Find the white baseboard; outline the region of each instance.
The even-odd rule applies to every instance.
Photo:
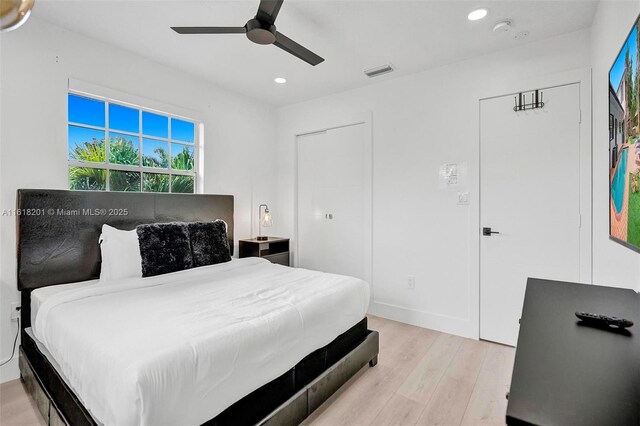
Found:
[[[478,327],[476,323],[468,320],[445,316],[391,304],[381,302],[373,301],[369,308],[369,313],[376,316],[442,332],[473,339],[479,339],[478,331]]]
[[[16,353],[13,359],[5,365],[0,367],[0,383],[2,383],[13,380],[18,379],[20,375],[18,364],[18,353]]]

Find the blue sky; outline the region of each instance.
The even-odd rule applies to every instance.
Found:
[[[142,133],[147,136],[163,138],[169,138],[169,117],[145,111],[142,112],[142,123],[140,123],[140,110],[115,104],[108,104],[108,127],[112,130],[116,130],[134,133],[138,133],[142,124]],[[80,96],[68,94],[68,118],[69,122],[99,127],[106,127],[106,121],[105,102]],[[94,138],[100,140],[105,138],[105,132],[72,125],[68,125],[68,146],[70,151],[84,142],[89,142]],[[195,127],[194,123],[171,117],[171,139],[182,142],[195,143]],[[144,154],[153,156],[153,148],[162,147],[166,152],[169,145],[165,142],[145,139]]]
[[[168,138],[168,117],[155,114],[149,112],[143,111],[142,116],[142,120],[143,134],[146,135],[159,137],[164,138]]]
[[[104,102],[86,98],[69,94],[68,99],[68,120],[71,122],[92,125],[98,127],[105,127],[105,111]]]
[[[135,133],[139,133],[139,110],[130,108],[115,104],[109,104],[109,127],[113,129]]]
[[[634,23],[633,29],[629,37],[626,41],[620,54],[617,58],[610,72],[610,82],[615,91],[617,90],[624,70],[624,65],[626,52],[629,51],[630,55],[629,55],[632,62],[632,67],[634,74],[638,71],[637,56],[637,25]]]
[[[188,122],[174,118],[172,118],[171,125],[171,139],[184,142],[194,143],[194,138],[195,128],[194,123]]]

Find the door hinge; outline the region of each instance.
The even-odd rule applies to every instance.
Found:
[[[579,109],[578,119],[578,123],[581,124],[582,122],[582,111],[583,110]]]
[[[581,214],[579,214],[578,221],[578,228],[581,228],[582,224],[582,221]]]

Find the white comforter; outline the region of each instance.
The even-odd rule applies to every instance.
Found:
[[[263,259],[246,257],[226,263],[153,277],[87,285],[52,294],[40,303],[33,325],[34,334],[53,356],[76,393],[95,418],[106,425],[177,425],[200,424],[212,418],[239,399],[287,371],[309,353],[327,344],[364,317],[369,303],[369,285],[354,278],[274,265]]]

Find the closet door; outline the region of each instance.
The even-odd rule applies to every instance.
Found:
[[[359,124],[328,130],[324,132],[298,137],[298,267],[352,276],[368,280],[368,271],[371,251],[370,236],[370,159],[365,136],[365,125]]]
[[[328,262],[328,254],[325,248],[330,241],[326,231],[327,223],[326,200],[327,196],[325,185],[326,167],[325,162],[326,132],[321,132],[308,135],[298,136],[298,157],[297,228],[297,267],[316,270],[322,270]]]

